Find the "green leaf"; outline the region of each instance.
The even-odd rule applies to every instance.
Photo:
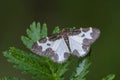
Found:
[[[102,79],[103,80],[114,80],[115,76],[114,74],[109,74],[109,75]]]
[[[24,45],[29,49],[31,49],[31,48],[34,43],[42,38],[48,37],[47,36],[47,25],[45,24],[41,25],[43,26],[41,27],[40,23],[33,22],[30,26],[30,29],[27,29],[26,33],[27,31],[27,36],[29,37],[23,36],[21,36],[21,39]]]
[[[12,47],[7,51],[3,52],[4,56],[6,56],[8,59],[8,61],[14,63],[14,67],[20,70],[22,70],[22,72],[29,74],[31,74],[33,78],[33,79],[48,80],[60,80],[61,78],[61,76],[63,76],[67,70],[68,65],[69,65],[68,63],[60,64],[52,62],[50,58],[46,57],[38,56],[31,53],[28,53],[23,51],[19,49],[17,49],[13,47]]]
[[[30,49],[31,49],[31,48],[34,43],[32,40],[25,36],[21,36],[21,41],[22,39],[24,46],[25,44],[27,48]]]
[[[88,70],[88,69],[90,65],[89,58],[89,56],[86,57],[82,59],[80,59],[80,60],[77,67],[70,80],[86,80],[85,76],[86,76],[89,71]]]
[[[59,26],[58,26],[54,28],[56,29],[53,30],[53,34],[61,33],[60,32]]]
[[[47,25],[44,23],[42,26],[41,34],[41,38],[43,38],[47,37]]]
[[[61,64],[58,69],[57,71],[57,75],[58,73],[60,77],[63,76],[68,69],[68,67],[70,64],[68,61],[67,63]]]
[[[33,78],[35,79],[50,80],[53,78],[50,70],[49,69],[49,65],[47,64],[48,62],[51,63],[51,60],[49,58],[45,57],[40,57],[36,55],[29,53],[27,53],[21,50],[17,49],[13,47],[12,47],[8,50],[10,51],[7,51],[3,52],[4,56],[8,57],[8,61],[14,63],[14,67],[16,67],[16,68],[21,70],[25,73],[32,74]]]
[[[37,25],[34,21],[30,26],[30,29],[27,29],[27,34],[30,39],[34,41],[32,42],[35,42],[40,39],[40,23],[37,23]]]
[[[0,78],[0,80],[24,80],[26,79],[21,79],[14,77],[2,77],[4,78]]]

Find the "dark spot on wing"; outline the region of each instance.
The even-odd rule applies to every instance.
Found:
[[[57,40],[61,38],[61,35],[57,34],[53,34],[55,35],[52,35],[48,37],[49,41],[53,41]]]
[[[68,59],[69,55],[70,57],[69,53],[65,52],[64,54],[64,58],[67,59]]]
[[[68,32],[69,37],[70,36],[75,35],[77,35],[81,33],[80,29],[74,29]]]
[[[93,28],[92,31],[94,31],[90,34],[94,41],[100,36],[100,30],[96,28]]]
[[[90,45],[82,45],[83,50],[87,53],[89,52]]]
[[[35,43],[32,47],[31,51],[34,53],[38,54],[39,55],[43,54],[42,53],[42,47],[40,45],[39,47],[37,43]]]
[[[78,57],[80,57],[80,56],[79,52],[75,49],[73,52],[73,56],[74,55]]]
[[[48,40],[45,38],[41,39],[39,41],[40,43],[44,43]]]
[[[52,52],[50,56],[51,58],[54,62],[57,62],[59,57],[58,56],[54,51],[53,54]]]
[[[81,44],[86,45],[90,45],[93,41],[94,40],[85,38],[84,40],[83,38],[83,43]]]
[[[57,62],[58,58],[58,56],[51,48],[47,48],[49,49],[45,49],[47,50],[43,52],[44,56],[48,56],[55,62]]]
[[[82,31],[85,32],[89,31],[91,29],[89,28],[82,28]]]
[[[50,46],[52,44],[48,43],[47,42],[47,46]]]
[[[85,34],[82,34],[81,37],[85,37]]]

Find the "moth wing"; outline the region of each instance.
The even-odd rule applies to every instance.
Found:
[[[86,55],[89,51],[89,47],[91,46],[88,45],[81,45],[83,44],[79,41],[77,41],[80,40],[80,37],[76,36],[71,36],[69,37],[69,41],[70,49],[72,54],[78,56],[78,57]],[[79,39],[77,40],[75,39]],[[85,47],[85,48],[84,49],[84,47]]]
[[[93,28],[80,28],[80,33],[75,35],[68,36],[69,42],[70,47],[72,54],[78,56],[78,57],[86,55],[89,51],[90,47],[91,44],[99,37],[100,33],[101,32],[97,29]]]
[[[59,38],[61,39],[57,39],[53,41],[52,41],[48,39],[45,40],[47,41],[43,40],[45,41],[44,43],[42,40],[38,41],[34,46],[33,44],[32,50],[33,52],[38,54],[41,55],[46,56],[50,56],[53,61],[57,62],[61,62],[65,61],[68,57],[70,52],[63,38]]]
[[[60,39],[55,41],[52,46],[53,51],[58,55],[58,62],[62,62],[68,58],[70,53],[70,52],[66,43],[65,42],[64,38],[62,38]]]

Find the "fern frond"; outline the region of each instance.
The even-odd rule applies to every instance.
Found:
[[[4,78],[0,78],[0,80],[26,80],[24,79],[20,79],[16,77],[2,77]]]
[[[21,36],[21,39],[24,45],[29,49],[31,49],[31,48],[34,43],[42,38],[48,37],[47,36],[47,25],[45,24],[44,23],[41,27],[40,23],[33,22],[30,26],[29,30],[28,28],[26,32],[28,37],[24,36]]]
[[[90,63],[89,56],[86,57],[82,59],[80,59],[80,60],[77,67],[76,68],[75,72],[73,74],[71,79],[69,80],[86,80],[85,76],[86,76],[89,71],[88,70],[88,69],[90,65]]]
[[[115,76],[114,74],[110,74],[108,75],[104,78],[101,80],[114,80]]]

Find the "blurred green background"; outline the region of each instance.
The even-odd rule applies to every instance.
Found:
[[[1,0],[0,3],[0,77],[7,76],[14,76],[28,78],[28,80],[30,76],[23,74],[18,70],[15,69],[11,63],[7,62],[6,58],[4,57],[3,56],[2,52],[8,49],[9,49],[10,46],[14,46],[21,49],[25,49],[25,47],[22,43],[20,37],[25,34],[26,30],[33,21],[35,21],[43,23],[47,23],[49,32],[56,26],[58,25],[61,27],[71,27],[75,26],[79,28],[80,27],[91,27],[89,26],[98,27],[101,31],[101,35],[99,39],[92,46],[91,60],[92,64],[89,70],[90,70],[89,74],[87,76],[88,80],[99,80],[103,77],[111,73],[117,74],[116,75],[116,80],[120,80],[120,74],[119,70],[120,66],[120,38],[120,1],[118,0],[67,0]]]

